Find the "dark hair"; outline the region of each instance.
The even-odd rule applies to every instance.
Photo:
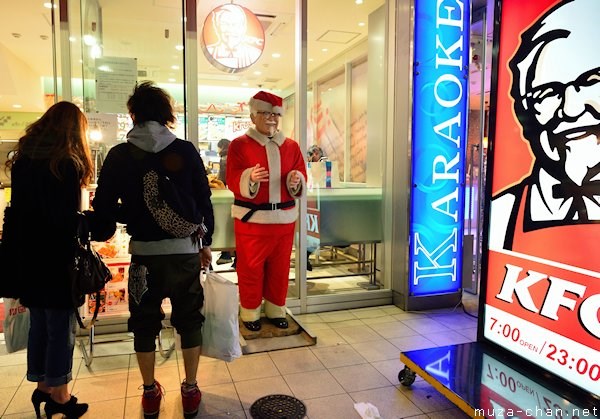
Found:
[[[227,151],[231,141],[225,138],[223,138],[217,143],[217,147],[222,149],[223,151]]]
[[[86,186],[91,182],[93,175],[93,170],[89,147],[86,136],[88,124],[85,116],[75,104],[65,101],[61,101],[50,107],[41,117],[26,128],[25,133],[19,140],[15,153],[6,163],[6,168],[10,170],[16,160],[25,155],[35,159],[48,159],[50,171],[57,178],[61,180],[60,163],[66,160],[72,160],[79,175],[81,186]]]
[[[127,101],[127,107],[130,113],[133,115],[135,124],[141,124],[150,121],[154,121],[170,128],[174,127],[176,120],[174,113],[171,96],[164,90],[158,87],[151,81],[144,81],[136,85],[132,94]]]

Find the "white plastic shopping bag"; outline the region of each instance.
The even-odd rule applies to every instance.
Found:
[[[9,354],[27,348],[30,320],[30,314],[28,309],[22,305],[18,299],[8,298],[4,298],[4,303],[5,317],[3,323],[6,349]]]
[[[202,312],[205,318],[202,330],[202,355],[230,362],[242,355],[239,339],[239,324],[238,320],[239,302],[238,285],[213,272],[207,272],[201,275],[201,281],[204,291],[204,304]]]

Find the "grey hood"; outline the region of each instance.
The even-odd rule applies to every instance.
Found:
[[[138,147],[147,152],[155,153],[159,152],[168,146],[176,139],[176,135],[170,131],[167,127],[155,121],[150,121],[136,125],[127,133],[127,140]]]

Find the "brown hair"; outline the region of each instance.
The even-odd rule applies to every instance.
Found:
[[[50,107],[41,118],[31,124],[26,128],[25,133],[19,140],[16,152],[6,163],[6,167],[10,169],[16,160],[25,155],[35,159],[48,159],[51,173],[58,179],[62,178],[59,168],[61,161],[72,160],[79,175],[81,186],[87,186],[93,178],[93,167],[86,136],[87,132],[87,120],[85,116],[77,106],[71,102],[61,101]]]

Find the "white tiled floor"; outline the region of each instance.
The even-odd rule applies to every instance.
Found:
[[[199,418],[251,418],[249,411],[254,400],[269,394],[286,394],[299,398],[306,406],[308,419],[361,418],[354,408],[356,402],[368,402],[376,406],[384,419],[409,418],[460,418],[468,417],[419,376],[411,387],[398,384],[398,373],[403,367],[398,357],[402,351],[474,341],[476,336],[477,319],[466,314],[462,308],[437,310],[429,312],[405,312],[394,306],[379,307],[295,316],[318,338],[315,346],[247,355],[230,363],[201,358],[198,379],[203,395]],[[131,341],[95,345],[94,359],[90,368],[86,367],[79,350],[75,350],[71,392],[81,400],[90,403],[90,408],[84,418],[142,418],[140,398],[141,379]],[[0,418],[36,418],[29,398],[35,385],[26,381],[26,356],[24,352],[0,355]],[[175,351],[167,361],[157,354],[156,377],[165,388],[166,394],[159,418],[183,418],[179,386],[184,376],[181,352]],[[477,297],[465,294],[464,301],[470,313],[476,314]]]

